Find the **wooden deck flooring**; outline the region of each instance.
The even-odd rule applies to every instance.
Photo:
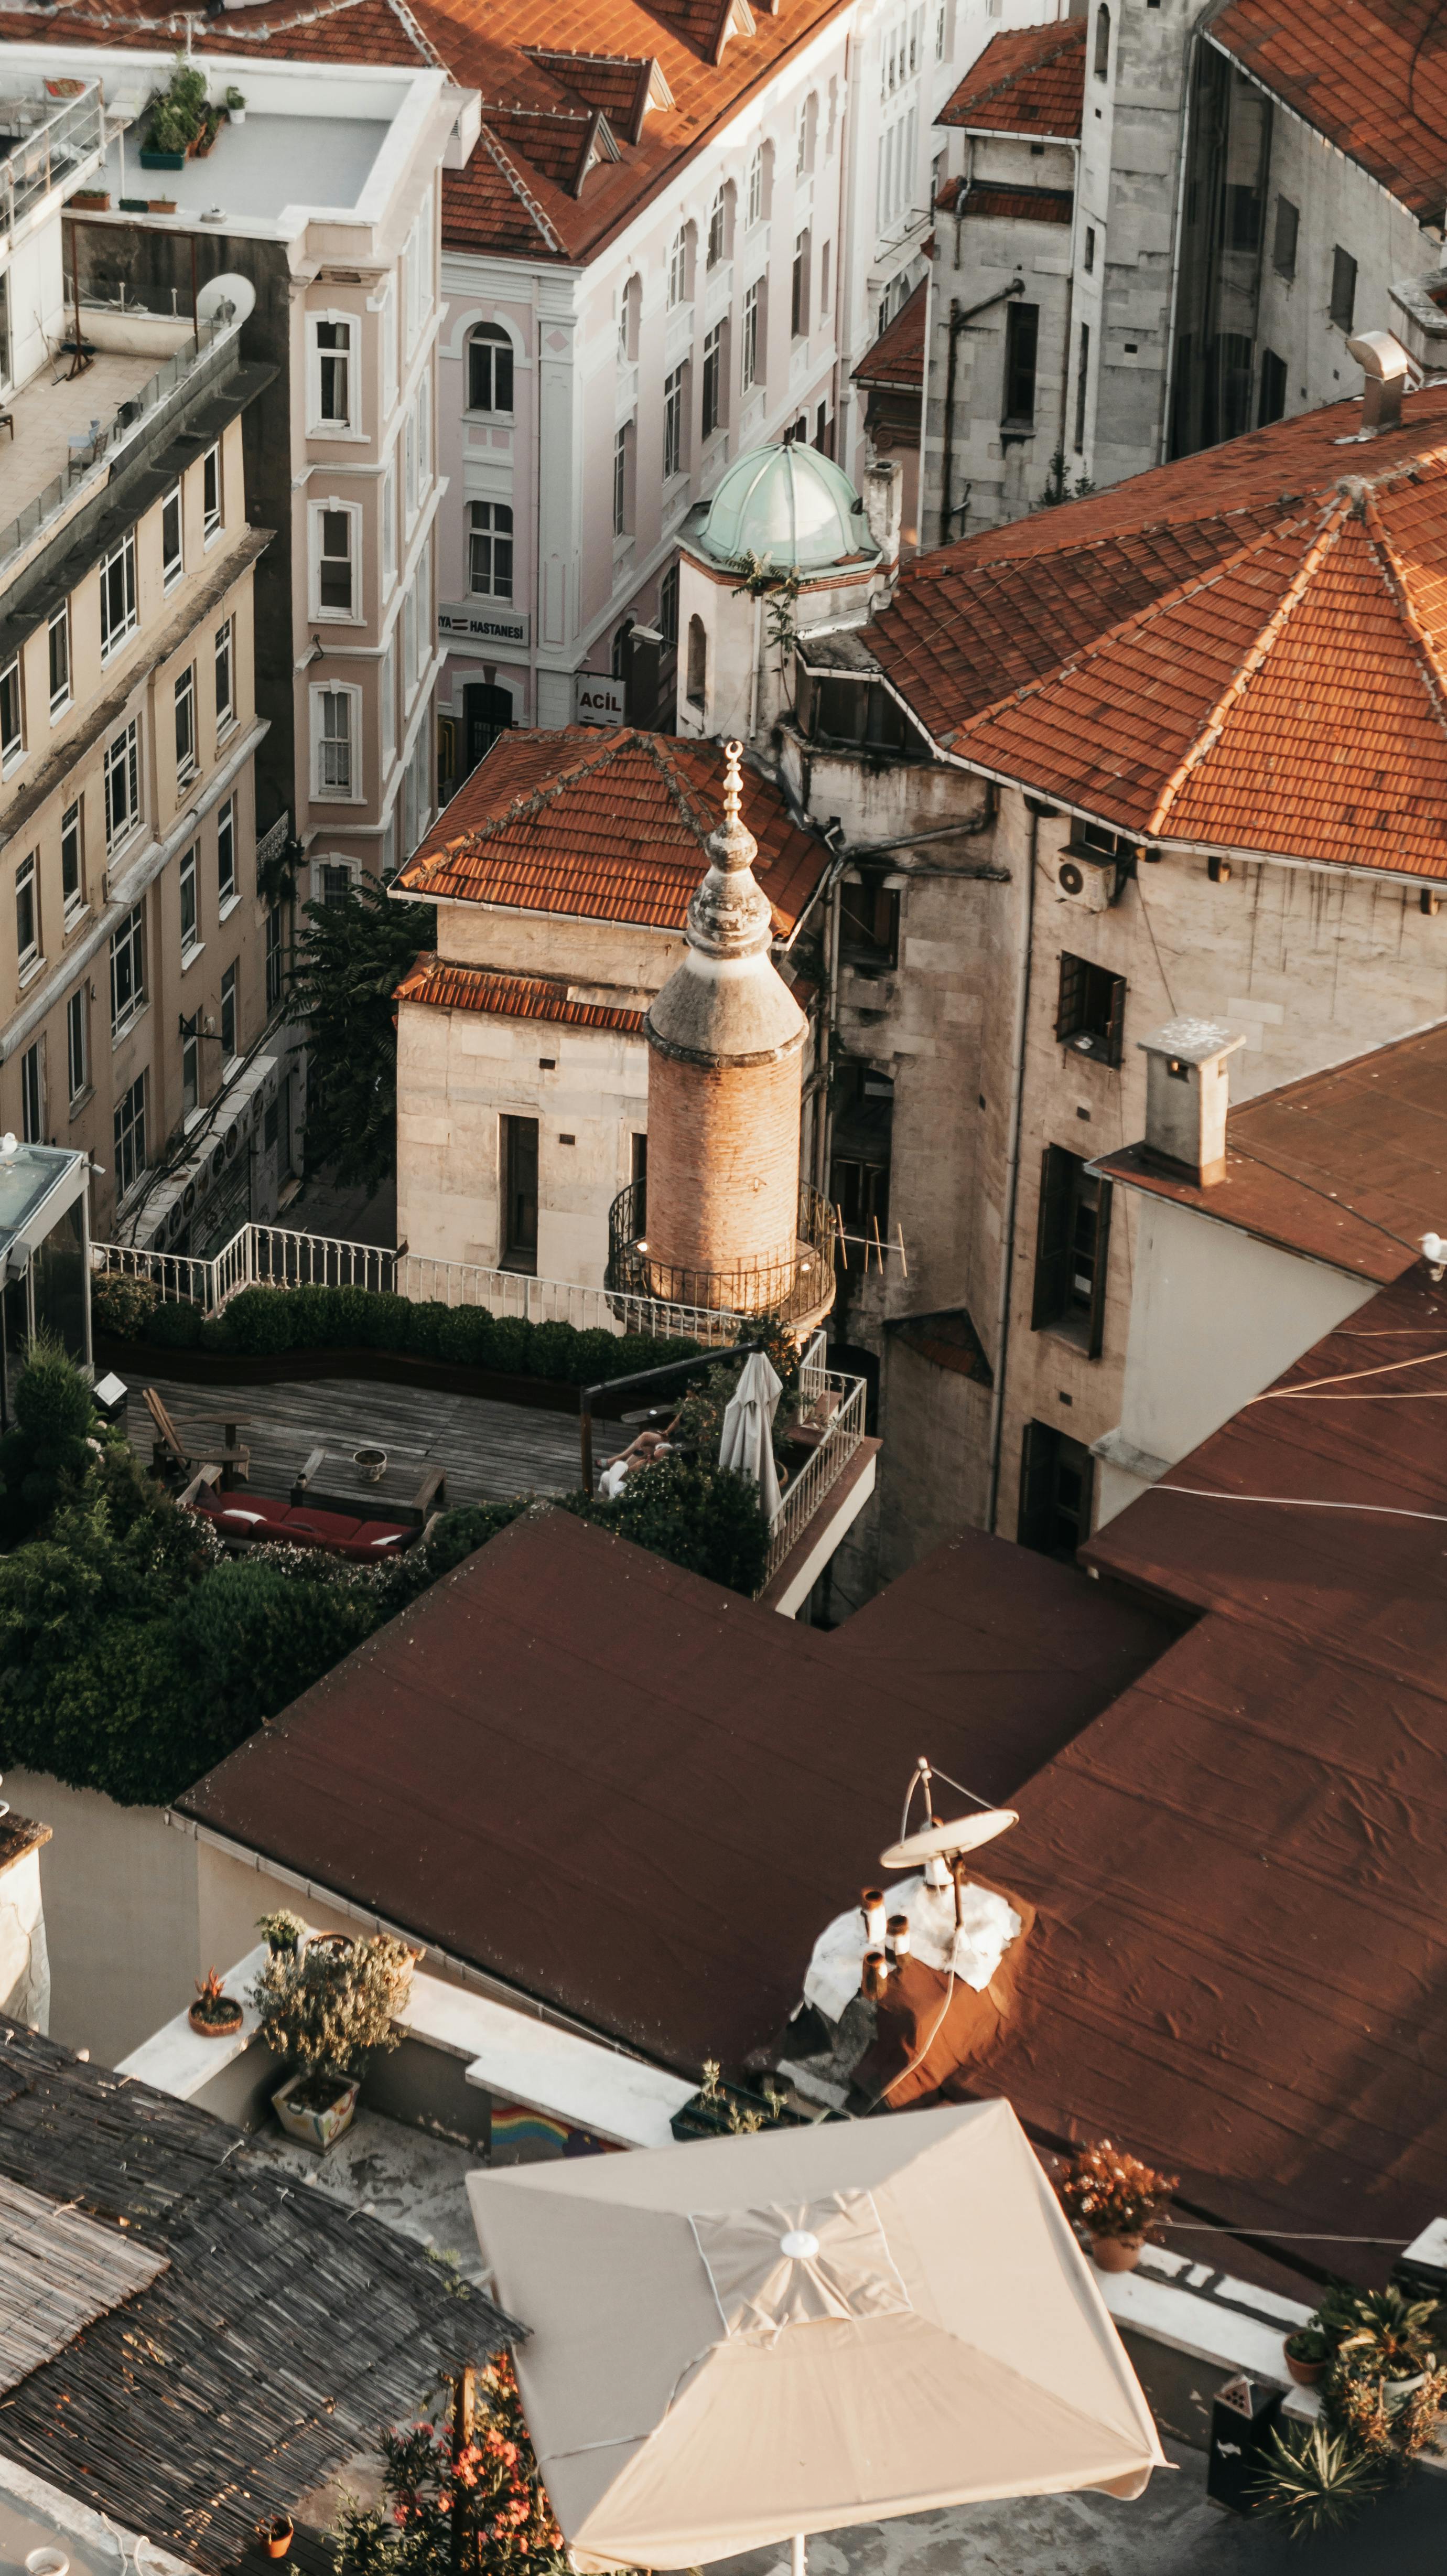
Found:
[[[570,1490],[580,1482],[578,1421],[561,1412],[378,1382],[336,1379],[233,1387],[181,1383],[151,1378],[184,1443],[198,1460],[222,1440],[220,1416],[246,1423],[238,1437],[251,1448],[250,1483],[260,1492],[284,1495],[312,1449],[326,1448],[328,1460],[312,1481],[315,1492],[356,1497],[369,1517],[386,1518],[388,1502],[407,1502],[429,1467],[446,1470],[448,1506]],[[153,1433],[139,1378],[132,1380],[127,1419],[132,1448],[149,1463]],[[353,1451],[365,1445],[385,1447],[389,1462],[380,1486],[364,1487],[352,1462]]]

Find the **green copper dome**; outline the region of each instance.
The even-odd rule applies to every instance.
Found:
[[[792,443],[753,450],[728,467],[709,502],[692,519],[687,538],[704,556],[732,566],[751,554],[781,570],[814,572],[845,560],[873,560],[877,556],[860,499],[845,474],[829,459],[805,445]]]

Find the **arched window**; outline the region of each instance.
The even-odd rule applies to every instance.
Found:
[[[626,679],[628,670],[628,640],[632,632],[635,621],[630,617],[624,619],[614,634],[611,651],[611,672],[615,679]]]
[[[690,703],[702,710],[705,704],[707,673],[707,640],[703,620],[694,614],[689,620],[687,652],[687,696]]]
[[[494,413],[511,413],[514,406],[514,359],[512,343],[505,331],[496,325],[480,324],[470,334],[468,344],[468,407],[471,412]]]
[[[477,501],[469,504],[470,587],[472,594],[510,600],[513,596],[513,511],[511,505]]]
[[[1095,33],[1094,76],[1103,81],[1108,78],[1111,24],[1109,8],[1102,4],[1097,11]]]

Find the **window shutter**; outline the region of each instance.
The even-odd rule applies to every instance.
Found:
[[[1024,1426],[1020,1490],[1017,1521],[1017,1543],[1038,1549],[1047,1545],[1057,1437],[1050,1427],[1031,1420]]]
[[[1107,1030],[1106,1060],[1111,1067],[1118,1068],[1122,1062],[1124,1005],[1127,987],[1125,977],[1112,979]]]
[[[1072,1155],[1057,1146],[1048,1146],[1043,1153],[1031,1327],[1037,1330],[1057,1320],[1067,1310],[1071,1259]]]
[[[1096,1222],[1096,1239],[1087,1349],[1087,1356],[1093,1360],[1101,1355],[1103,1345],[1112,1195],[1112,1184],[1102,1179],[1099,1185],[1099,1197]]]
[[[1055,1031],[1057,1041],[1064,1042],[1081,1027],[1086,961],[1063,952],[1060,959],[1060,976]]]

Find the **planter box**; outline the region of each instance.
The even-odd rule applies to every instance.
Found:
[[[350,2126],[355,2110],[360,2088],[358,2081],[350,2081],[327,2111],[315,2112],[296,2108],[291,2098],[305,2079],[296,2073],[272,2095],[272,2107],[279,2124],[287,2135],[323,2154]]]
[[[110,192],[101,190],[77,190],[67,202],[69,208],[87,211],[108,211],[110,207]]]
[[[187,156],[185,152],[175,153],[166,153],[142,148],[139,154],[140,167],[148,169],[171,171],[179,171],[184,168]]]
[[[781,2107],[776,2113],[763,2095],[725,2082],[719,2085],[717,2098],[705,2100],[700,2090],[671,2115],[670,2126],[676,2142],[732,2135],[730,2108],[760,2116],[763,2128],[811,2125],[805,2114]]]
[[[93,1348],[97,1368],[113,1368],[133,1385],[161,1378],[184,1384],[250,1386],[292,1382],[309,1383],[330,1378],[391,1383],[443,1393],[459,1393],[564,1413],[577,1420],[579,1389],[570,1382],[489,1372],[454,1363],[368,1348],[349,1350],[309,1348],[265,1355],[244,1355],[165,1347],[95,1332]],[[617,1419],[638,1400],[635,1388],[595,1400],[595,1419]]]

